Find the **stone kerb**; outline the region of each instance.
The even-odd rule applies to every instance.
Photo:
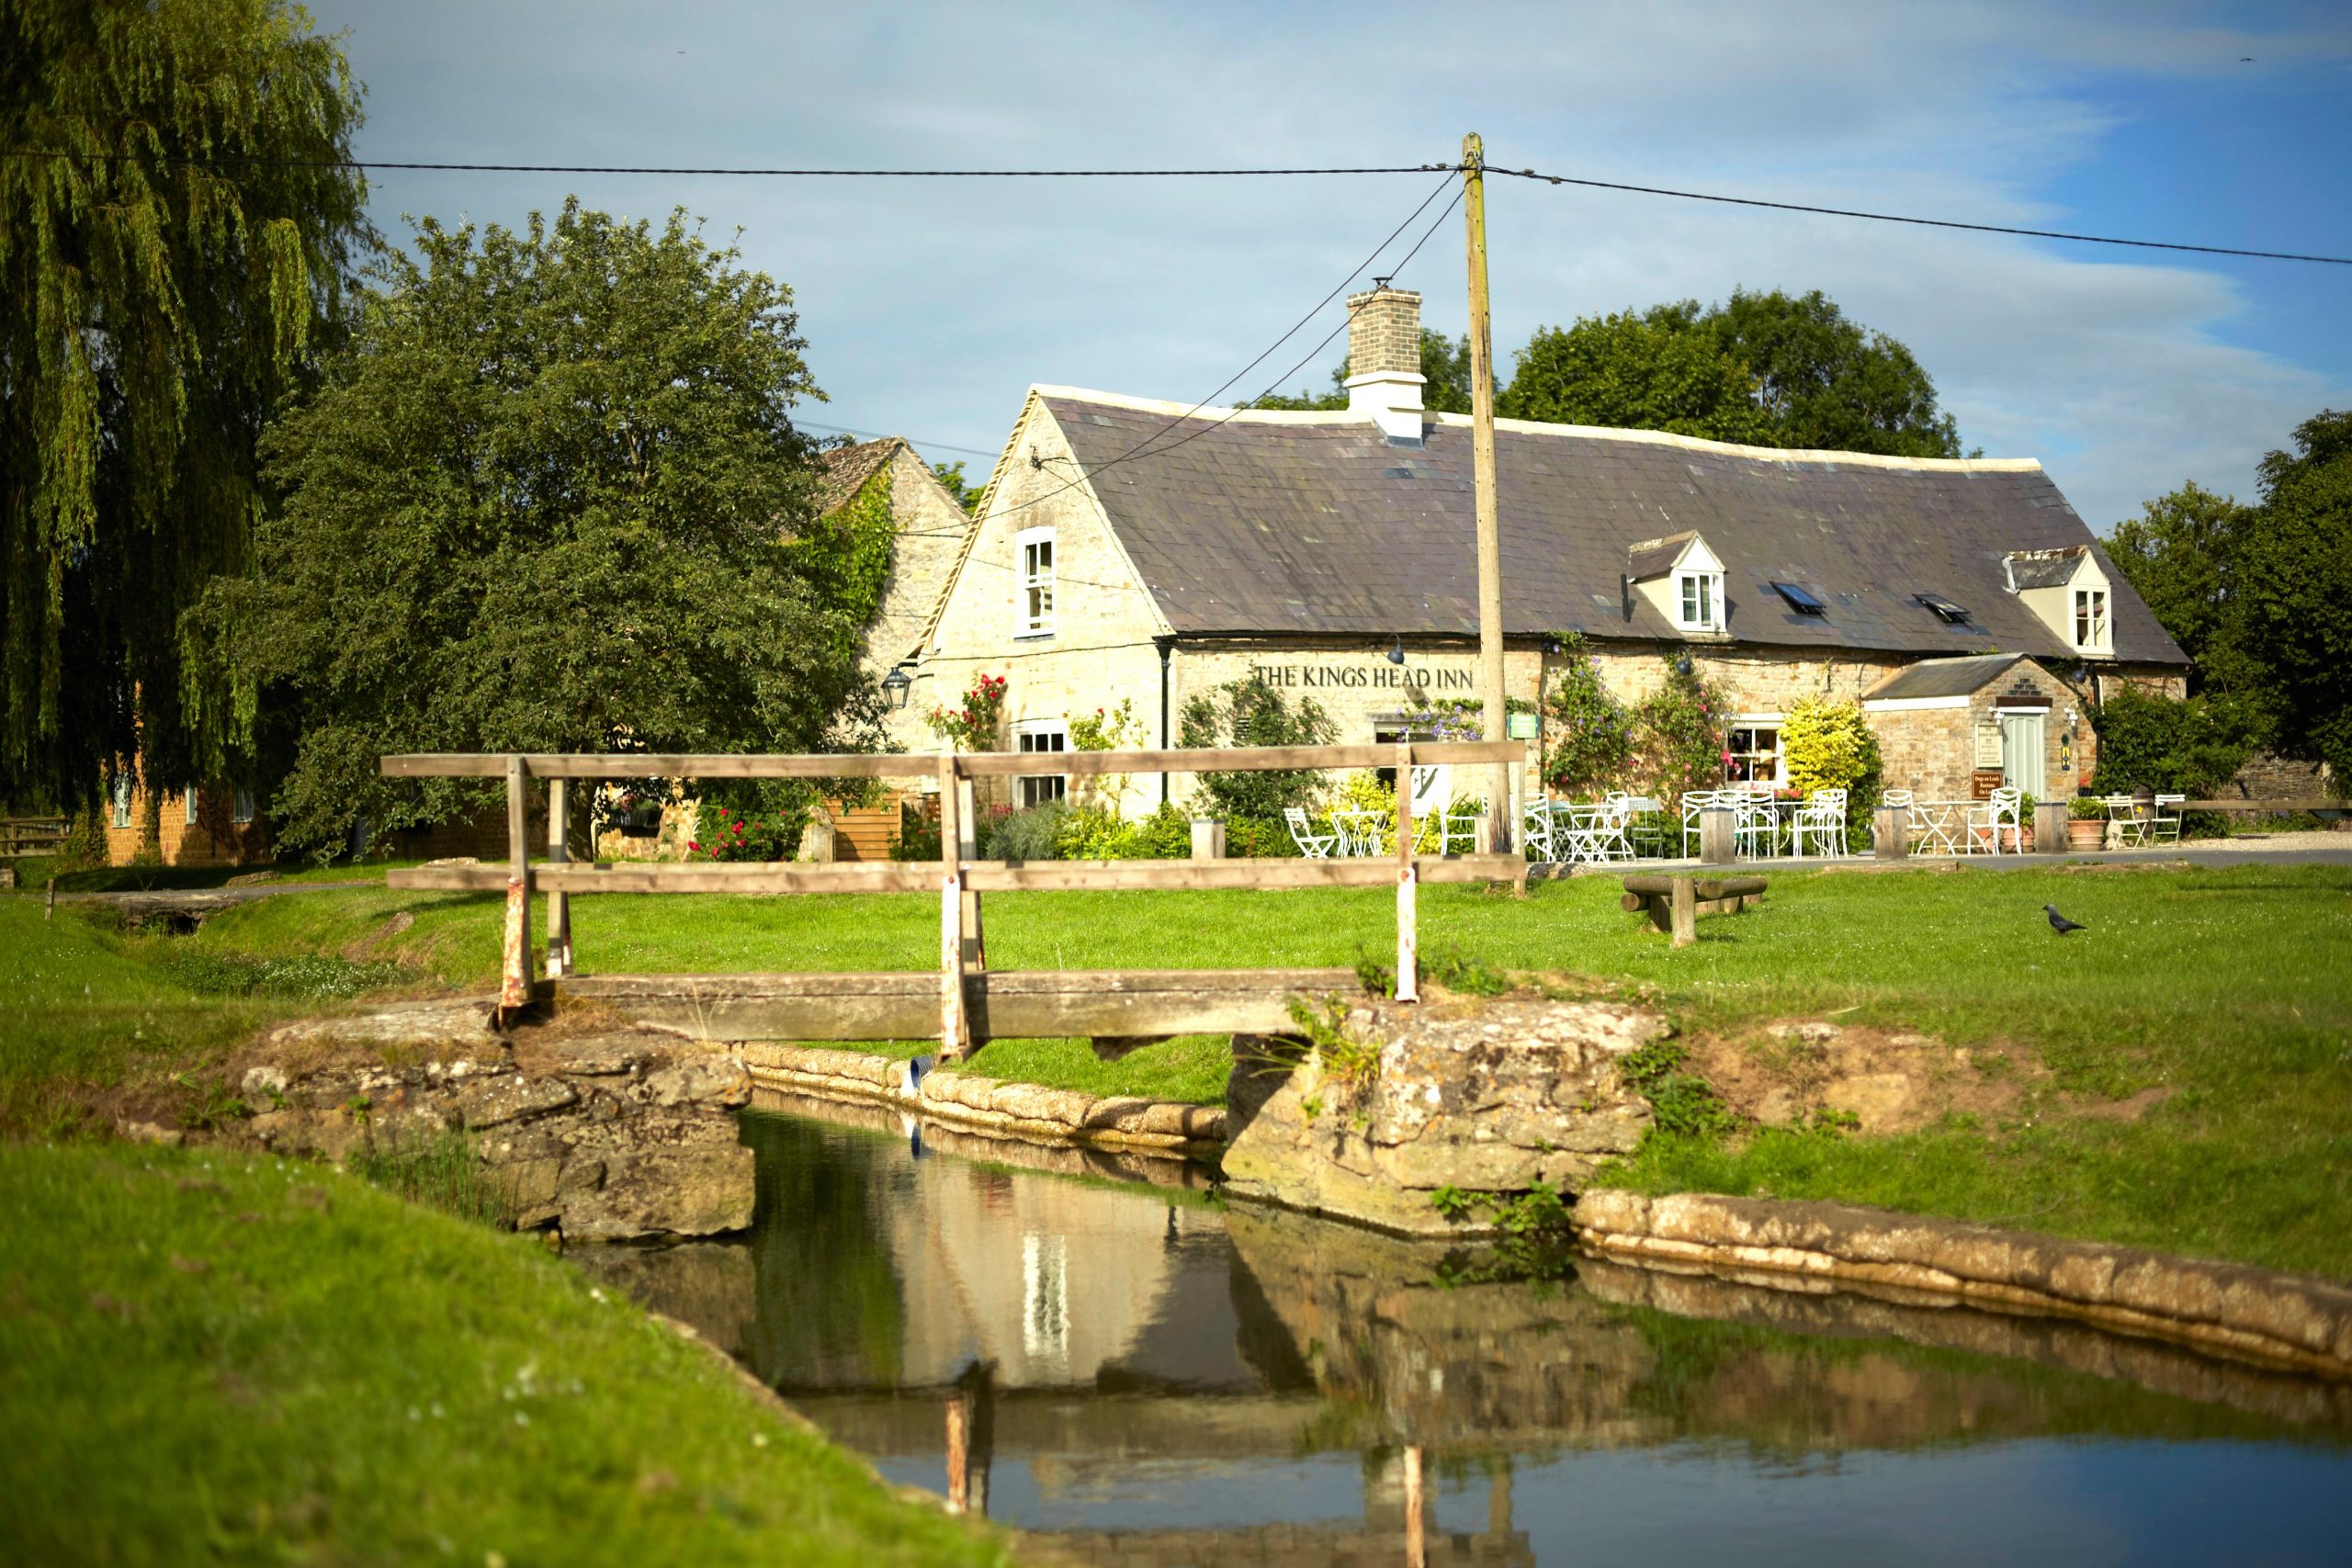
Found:
[[[2352,1377],[2352,1286],[2257,1269],[1849,1205],[1686,1194],[1654,1197],[1618,1190],[1585,1192],[1573,1210],[1580,1241],[1598,1250],[1648,1259],[1920,1291],[2010,1308],[2056,1312],[2112,1328],[2193,1343],[2202,1348],[2342,1377]]]

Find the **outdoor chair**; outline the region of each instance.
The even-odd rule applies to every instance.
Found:
[[[1522,841],[1530,858],[1541,863],[1559,864],[1558,846],[1554,834],[1553,814],[1548,797],[1527,804],[1522,814]]]
[[[1693,844],[1701,837],[1700,812],[1727,803],[1724,798],[1728,792],[1706,790],[1687,792],[1680,796],[1682,856],[1689,859],[1693,853]]]
[[[2179,794],[2156,794],[2154,797],[2154,818],[2149,831],[2153,841],[2162,843],[2177,843],[2181,833],[2183,810],[2187,796]]]
[[[2118,848],[2145,847],[2149,841],[2153,820],[2150,815],[2143,814],[2142,804],[2135,795],[2120,794],[2103,797],[2103,804],[2109,808],[2114,842]]]
[[[1294,842],[1306,858],[1317,859],[1328,858],[1340,839],[1339,833],[1316,833],[1303,807],[1284,807],[1284,818]]]
[[[2018,840],[2018,849],[2023,848],[2019,819],[2023,791],[2003,786],[1993,791],[1989,799],[1970,806],[1965,818],[1963,845],[1969,852],[2000,853],[2003,823]]]
[[[1793,853],[1804,856],[1809,838],[1816,854],[1824,858],[1842,858],[1846,852],[1848,790],[1839,788],[1815,790],[1793,817],[1792,826]]]
[[[1779,853],[1780,818],[1770,788],[1743,787],[1724,792],[1724,803],[1733,806],[1738,814],[1734,835],[1742,853],[1753,858],[1768,858]]]

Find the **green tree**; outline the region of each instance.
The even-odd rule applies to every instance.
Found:
[[[164,788],[195,781],[221,763],[220,737],[199,734],[189,713],[179,617],[213,574],[242,565],[258,505],[255,442],[269,413],[340,321],[352,256],[370,244],[362,177],[346,166],[362,95],[334,41],[316,36],[300,7],[265,0],[0,0],[0,793],[96,803],[104,771],[143,750],[147,783]]]
[[[1517,355],[1510,381],[1498,394],[1498,412],[1509,417],[1555,423],[1661,431],[1735,443],[1770,444],[1770,425],[1758,404],[1758,382],[1704,324],[1695,300],[1579,321],[1568,328],[1540,327]]]
[[[967,513],[976,511],[986,491],[987,480],[973,481],[965,475],[966,463],[961,459],[949,463],[931,464],[931,471],[956,502]]]
[[[1186,748],[1303,746],[1331,744],[1338,731],[1327,712],[1313,698],[1301,698],[1295,708],[1277,689],[1255,680],[1236,680],[1187,699],[1180,714],[1179,744]],[[1228,821],[1277,822],[1287,807],[1311,807],[1326,784],[1321,772],[1302,770],[1203,773],[1198,783],[1216,816]]]
[[[1756,400],[1769,427],[1765,444],[1786,447],[1851,451],[1915,457],[1957,457],[1962,455],[1954,419],[1939,410],[1933,382],[1905,344],[1846,318],[1839,307],[1816,289],[1794,298],[1778,289],[1757,293],[1736,289],[1728,302],[1700,314],[1696,324],[1711,331],[1727,356],[1745,366],[1756,382]]]
[[[2191,685],[2201,690],[2207,680],[2206,661],[2232,611],[2232,585],[2240,539],[2250,520],[2250,510],[2230,498],[2203,489],[2191,481],[2172,493],[2143,503],[2143,516],[2118,523],[2107,544],[2109,555],[2126,580],[2195,663]]]
[[[2237,547],[2231,615],[2215,661],[2217,685],[2262,701],[2270,714],[2273,744],[2288,754],[2328,762],[2341,789],[2352,777],[2352,412],[2325,411],[2294,431],[2295,452],[2272,451],[2257,468],[2263,500]]]
[[[802,750],[842,743],[878,697],[857,673],[839,610],[819,599],[797,542],[811,539],[812,449],[787,418],[795,400],[814,394],[787,289],[705,244],[680,213],[662,227],[622,223],[569,202],[551,226],[535,215],[523,231],[420,225],[413,251],[385,259],[350,350],[329,362],[322,388],[269,431],[266,476],[286,500],[258,528],[250,574],[216,581],[196,621],[249,722],[262,707],[289,726],[288,770],[272,805],[288,847],[331,854],[362,816],[382,829],[435,820],[483,800],[481,785],[379,779],[378,754],[411,750]]]

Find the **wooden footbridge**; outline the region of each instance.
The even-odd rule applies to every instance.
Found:
[[[978,858],[975,781],[1037,772],[1039,759],[1014,753],[783,755],[605,753],[600,754],[407,754],[380,759],[386,776],[501,778],[506,782],[509,851],[506,865],[435,866],[389,871],[391,887],[503,892],[507,896],[501,1010],[516,1011],[540,998],[598,998],[719,1037],[852,1042],[937,1036],[944,1055],[959,1059],[990,1037],[1090,1036],[1101,1042],[1134,1043],[1189,1032],[1276,1032],[1291,1029],[1290,998],[1352,987],[1352,970],[1008,972],[987,967],[982,897],[1007,891],[1394,886],[1396,899],[1396,998],[1416,999],[1417,889],[1421,883],[1522,882],[1527,868],[1521,855],[1490,853],[1487,820],[1472,854],[1417,854],[1409,789],[1398,790],[1394,858],[994,862]],[[570,784],[651,776],[693,779],[935,779],[940,795],[942,855],[936,861],[880,863],[582,863],[571,861],[563,840]],[[581,976],[573,965],[572,896],[594,893],[842,894],[935,892],[941,899],[939,964],[933,973]],[[1519,741],[1074,752],[1053,757],[1054,772],[1087,776],[1395,767],[1405,781],[1415,765],[1524,762]],[[530,896],[548,895],[547,974],[533,974]],[[545,856],[534,859],[528,829],[531,791],[541,784],[547,793]]]

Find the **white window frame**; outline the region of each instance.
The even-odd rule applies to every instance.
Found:
[[[128,773],[118,775],[113,785],[111,820],[115,829],[129,829],[131,826],[132,784]]]
[[[198,795],[197,786],[190,784],[184,787],[184,821],[186,826],[196,826],[198,820]]]
[[[1056,624],[1057,552],[1055,529],[1049,525],[1019,530],[1014,536],[1015,610],[1013,634],[1015,637],[1053,637]]]
[[[254,796],[249,788],[238,785],[232,793],[232,823],[240,826],[248,825],[254,821],[256,814]]]
[[[1784,716],[1780,714],[1753,713],[1734,716],[1726,728],[1723,750],[1732,753],[1735,761],[1724,765],[1726,784],[1749,783],[1786,788],[1786,759],[1783,735]],[[1733,745],[1733,738],[1744,730],[1752,733],[1760,730],[1770,730],[1772,740],[1769,752],[1757,750],[1753,745],[1744,751]],[[1733,767],[1743,762],[1752,769],[1754,759],[1765,755],[1771,757],[1772,768],[1770,778],[1736,779],[1733,775]]]
[[[1723,594],[1724,574],[1719,571],[1679,570],[1674,573],[1673,605],[1676,627],[1684,630],[1720,631],[1723,626]],[[1699,598],[1701,614],[1696,619],[1687,614],[1690,598]]]
[[[2104,651],[2111,647],[2112,598],[2107,586],[2082,586],[2072,589],[2074,647],[2082,651]],[[2084,635],[2087,625],[2088,636]]]
[[[1024,720],[1015,726],[1015,749],[1018,753],[1028,755],[1062,755],[1070,750],[1068,722],[1065,718]],[[1063,773],[1020,775],[1015,784],[1017,804],[1024,809],[1068,797],[1068,777]]]

